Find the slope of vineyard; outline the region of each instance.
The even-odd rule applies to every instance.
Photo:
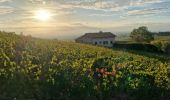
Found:
[[[134,54],[123,51],[113,50],[105,48],[87,45],[80,44],[71,42],[66,42],[54,40],[49,40],[37,39],[29,37],[15,35],[14,33],[0,32],[0,99],[15,100],[133,100],[170,100],[170,65],[169,61],[162,62],[155,58],[151,58],[144,56]]]

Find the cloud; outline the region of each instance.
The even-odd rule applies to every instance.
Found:
[[[66,3],[70,6],[72,6],[72,8],[80,8],[90,10],[95,10],[107,12],[115,12],[126,9],[127,7],[124,5],[122,6],[117,3],[116,0],[115,1],[111,0],[100,1],[98,0],[94,0],[87,2],[88,0],[85,2],[83,1],[79,2],[81,1],[74,3],[76,2]]]
[[[133,16],[146,15],[152,15],[162,13],[170,12],[170,9],[168,8],[150,8],[146,9],[134,10],[132,10],[127,12],[128,17],[129,16]]]
[[[101,17],[113,16],[113,14],[92,14],[88,16],[103,16]]]
[[[0,6],[0,15],[9,14],[7,13],[11,13],[15,10],[11,7],[5,6]]]
[[[170,0],[123,0],[125,1],[119,0],[28,0],[28,2],[30,2],[32,4],[42,5],[43,3],[47,5],[48,6],[53,6],[53,9],[58,9],[63,10],[61,9],[66,10],[64,9],[74,10],[78,8],[81,9],[94,10],[106,12],[118,12],[127,10],[131,7],[142,6],[147,4],[151,4],[158,3],[166,2],[170,1]],[[0,0],[0,2],[3,2],[10,1],[12,0]],[[45,2],[47,3],[44,3]]]
[[[13,12],[14,11],[13,7],[8,6],[4,5],[1,5],[6,2],[11,2],[13,0],[0,0],[0,5],[1,3],[0,8],[0,15],[8,14]]]
[[[0,3],[9,2],[13,0],[11,0],[0,0]]]
[[[148,4],[153,4],[166,2],[170,1],[170,0],[137,0],[139,1],[135,1],[131,2],[131,5],[136,5],[140,6]]]
[[[170,0],[123,0],[125,1],[117,0],[63,0],[65,1],[61,0],[51,0],[47,1],[47,0],[46,1],[42,0],[30,0],[28,1],[34,4],[43,4],[41,3],[46,2],[47,5],[54,6],[52,7],[54,8],[50,7],[55,10],[57,9],[62,10],[70,10],[70,15],[71,13],[71,9],[74,13],[76,11],[74,10],[81,9],[92,10],[96,11],[111,12],[120,12],[118,13],[129,10],[129,8],[135,7],[142,6],[150,4],[152,4],[166,2],[170,1]],[[68,13],[67,11],[66,15]],[[102,13],[101,16],[103,16]],[[108,16],[110,16],[109,14]]]
[[[66,1],[61,3],[61,5],[70,6],[68,7],[75,8],[79,8],[91,10],[96,10],[108,12],[109,11],[113,12],[118,11],[122,11],[126,10],[130,7],[134,7],[147,5],[150,4],[161,3],[170,1],[170,0],[123,0],[125,1],[117,0],[72,0],[68,1],[66,0]]]

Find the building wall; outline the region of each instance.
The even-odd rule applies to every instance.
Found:
[[[112,47],[113,46],[115,42],[115,38],[107,38],[95,39],[85,38],[87,39],[83,38],[85,39],[77,40],[76,42],[88,44],[99,45],[99,46]]]
[[[101,39],[94,39],[92,40],[94,45],[99,45],[107,47],[112,47],[113,46],[115,42],[115,38],[105,38]]]
[[[88,44],[93,44],[93,40],[89,38],[85,38],[83,39],[82,39],[78,41],[76,41],[76,42]]]

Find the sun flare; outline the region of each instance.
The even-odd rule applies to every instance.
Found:
[[[50,11],[46,10],[39,10],[35,11],[35,13],[34,18],[38,20],[45,21],[49,20],[50,19],[52,15],[51,15]]]

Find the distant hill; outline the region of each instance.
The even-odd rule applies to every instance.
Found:
[[[170,32],[160,32],[156,33],[152,33],[155,35],[160,36],[170,36]]]

